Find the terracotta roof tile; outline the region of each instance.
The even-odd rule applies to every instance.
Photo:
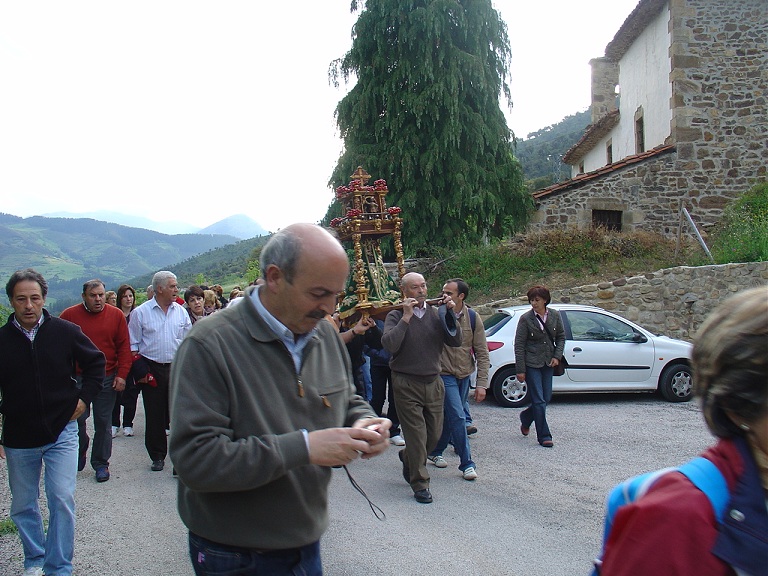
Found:
[[[663,145],[642,153],[630,156],[616,162],[612,163],[590,172],[578,175],[570,180],[556,184],[532,193],[533,199],[538,199],[559,192],[569,189],[578,187],[587,182],[611,173],[631,165],[639,163],[653,157],[659,156],[676,150],[676,145]]]

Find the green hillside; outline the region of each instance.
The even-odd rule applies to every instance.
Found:
[[[49,307],[56,307],[58,301],[68,301],[79,298],[83,282],[94,277],[101,278],[110,288],[142,274],[150,273],[197,255],[237,241],[233,236],[191,234],[171,235],[89,219],[32,217],[26,218],[0,213],[0,277],[5,282],[15,270],[32,267],[45,276],[49,283]]]
[[[515,155],[521,163],[529,191],[533,191],[570,178],[570,168],[561,162],[562,157],[581,137],[590,122],[589,110],[568,116],[557,123],[527,135],[526,140],[518,140],[515,151]]]
[[[211,285],[217,283],[226,286],[237,284],[243,285],[256,278],[248,278],[246,272],[250,260],[257,259],[259,250],[270,236],[259,236],[254,238],[223,246],[189,258],[176,264],[166,267],[177,275],[179,286],[184,287],[197,283]],[[151,282],[154,271],[134,278],[127,282],[142,292]]]

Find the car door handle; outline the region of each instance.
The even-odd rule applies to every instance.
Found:
[[[571,351],[576,352],[580,352],[583,350],[579,347],[576,347]]]

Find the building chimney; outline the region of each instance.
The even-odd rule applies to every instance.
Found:
[[[591,59],[589,63],[592,69],[591,80],[591,123],[595,124],[603,117],[617,109],[616,100],[616,87],[619,81],[619,63],[604,57]]]

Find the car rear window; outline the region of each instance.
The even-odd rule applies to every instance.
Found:
[[[511,319],[511,315],[504,313],[498,312],[485,319],[483,323],[486,333],[486,337],[490,336],[494,334]]]

